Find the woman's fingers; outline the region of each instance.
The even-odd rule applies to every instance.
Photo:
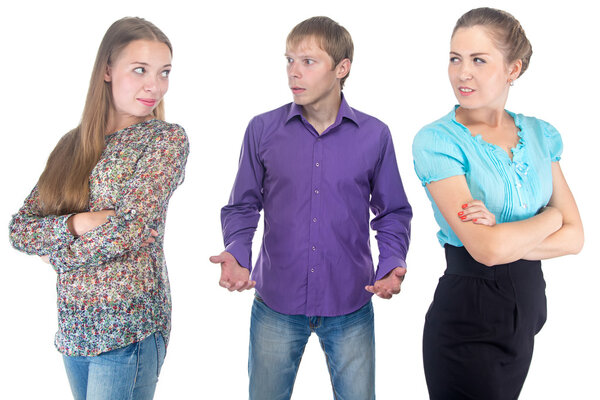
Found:
[[[462,205],[462,210],[458,212],[458,216],[463,222],[467,222],[471,221],[474,223],[482,225],[492,226],[496,224],[495,215],[489,211],[483,202],[479,200],[473,200],[469,202]]]

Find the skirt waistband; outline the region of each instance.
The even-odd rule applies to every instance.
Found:
[[[518,260],[512,263],[506,264],[502,264],[489,267],[475,260],[468,252],[465,247],[457,247],[447,244],[445,244],[445,251],[447,266],[445,274],[449,274],[494,280],[501,276],[508,274],[509,267],[514,266],[519,268],[509,268],[515,271],[511,273],[520,275],[520,269],[541,268],[541,261]]]

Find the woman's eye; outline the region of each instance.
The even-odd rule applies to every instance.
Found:
[[[479,64],[483,64],[487,62],[481,58],[476,57],[475,59],[474,57],[474,62]]]
[[[161,76],[164,78],[168,78],[170,74],[171,71],[169,70],[165,70],[161,72]]]
[[[143,67],[138,67],[133,70],[135,73],[142,74],[146,71],[145,70]]]
[[[311,59],[307,59],[305,60],[304,60],[307,65],[311,65],[315,63],[315,61]]]
[[[451,57],[450,59],[450,63],[455,63],[459,62],[459,58],[457,57]]]

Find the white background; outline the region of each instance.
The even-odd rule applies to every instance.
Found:
[[[285,73],[285,36],[296,23],[315,15],[327,15],[347,27],[355,42],[355,60],[344,92],[351,106],[380,118],[390,126],[406,191],[414,209],[412,244],[408,258],[409,271],[401,294],[390,301],[375,299],[377,358],[377,398],[427,399],[421,353],[423,319],[444,266],[443,252],[435,237],[436,227],[428,200],[413,171],[410,147],[415,133],[427,123],[447,113],[455,102],[446,74],[450,34],[456,19],[469,9],[489,4],[472,1],[423,1],[406,3],[371,1],[233,1],[211,2],[144,1],[130,2],[108,0],[95,2],[38,1],[3,4],[0,16],[0,64],[2,125],[0,222],[7,224],[35,183],[56,141],[79,121],[95,55],[102,36],[112,22],[124,16],[141,16],[153,22],[168,35],[174,46],[173,72],[166,102],[167,120],[185,126],[192,145],[185,182],[171,199],[165,247],[173,293],[173,327],[171,341],[155,399],[242,399],[247,397],[247,351],[252,293],[230,293],[218,286],[219,268],[208,262],[208,257],[222,250],[219,210],[226,203],[236,170],[242,136],[250,117],[291,101]],[[530,68],[512,87],[507,109],[550,121],[563,134],[564,148],[562,167],[578,202],[586,230],[586,245],[581,254],[545,262],[549,316],[546,326],[536,338],[536,351],[521,399],[600,398],[597,382],[600,373],[598,264],[593,254],[598,245],[597,186],[598,174],[599,53],[600,25],[590,3],[578,0],[534,2],[498,1],[491,5],[512,12],[523,24],[534,50]],[[16,252],[5,240],[0,248],[1,263],[0,399],[69,399],[70,393],[60,354],[51,345],[56,326],[55,272],[37,258]],[[330,399],[331,390],[323,356],[314,335],[308,344],[295,387],[293,399]]]

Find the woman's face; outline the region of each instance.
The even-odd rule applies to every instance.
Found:
[[[112,115],[113,125],[120,129],[147,119],[162,99],[168,89],[169,82],[168,78],[171,67],[171,52],[166,44],[150,40],[137,40],[129,43],[106,70],[104,80],[111,83],[114,110]]]
[[[478,109],[482,108],[497,109],[503,109],[507,99],[511,79],[518,77],[518,69],[515,74],[514,67],[518,68],[517,62],[507,66],[504,55],[496,46],[487,29],[481,26],[475,26],[466,28],[458,28],[451,40],[450,60],[448,68],[449,79],[456,97],[461,107],[468,109]]]

